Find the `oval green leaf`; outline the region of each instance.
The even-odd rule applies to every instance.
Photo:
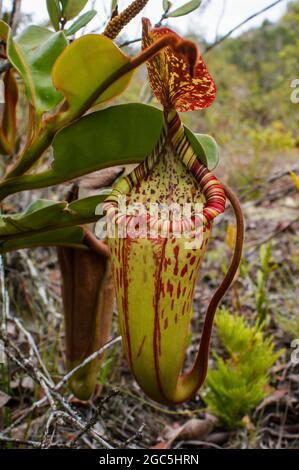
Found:
[[[130,58],[124,54],[110,39],[102,35],[90,34],[78,39],[68,46],[58,59],[53,70],[53,82],[56,87],[65,97],[69,104],[70,112],[76,114],[90,97],[105,80],[121,67],[130,62]],[[115,82],[96,100],[94,104],[103,103],[113,98],[123,92],[128,85],[133,73],[131,71]]]
[[[53,141],[54,159],[51,170],[58,176],[64,178],[71,179],[106,167],[138,162],[143,160],[146,156],[150,154],[159,138],[163,124],[161,111],[151,106],[133,103],[115,106],[88,115],[67,127],[57,134]]]
[[[168,0],[163,0],[163,9],[165,13],[168,12],[169,8],[170,10],[171,4],[169,0]]]
[[[28,99],[39,115],[46,111],[50,110],[58,104],[62,100],[62,96],[53,85],[51,75],[53,66],[59,56],[67,45],[67,41],[63,32],[53,32],[46,28],[37,26],[30,26],[23,31],[18,37],[12,38],[11,30],[7,24],[0,20],[0,35],[2,39],[6,36],[8,58],[23,79],[25,86]]]
[[[185,133],[193,149],[200,160],[203,164],[207,166],[207,168],[211,171],[216,168],[219,162],[219,147],[214,138],[208,135],[202,134],[196,134],[191,131],[188,127],[184,126]]]
[[[11,238],[0,242],[0,254],[26,248],[33,248],[43,246],[66,246],[76,248],[86,248],[83,244],[84,234],[83,228],[78,226],[79,227],[70,227],[28,234],[24,234],[19,238]]]
[[[84,27],[96,16],[97,12],[96,10],[91,10],[82,15],[76,20],[74,22],[65,32],[66,36],[70,36],[73,35],[82,28]]]
[[[78,15],[83,9],[86,5],[88,1],[89,0],[66,0],[65,5],[63,9],[63,16],[67,21],[72,19]]]
[[[191,0],[182,6],[172,11],[167,13],[167,17],[178,17],[186,15],[190,13],[199,7],[201,3],[201,0]]]
[[[86,224],[97,221],[100,217],[96,215],[96,207],[106,199],[107,193],[77,200],[69,204],[65,201],[59,202],[41,199],[33,202],[23,213],[4,215],[0,217],[0,246],[6,239],[21,238],[48,230],[60,229],[65,227]]]
[[[47,10],[52,24],[56,32],[57,31],[59,30],[61,15],[61,11],[60,7],[59,0],[47,0]]]

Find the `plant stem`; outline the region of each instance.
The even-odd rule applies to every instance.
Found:
[[[4,182],[9,179],[23,175],[27,171],[31,168],[34,163],[38,160],[49,146],[50,146],[56,132],[50,132],[50,129],[45,126],[43,126],[39,131],[37,135],[25,148],[18,159],[15,166],[8,172],[5,178]]]

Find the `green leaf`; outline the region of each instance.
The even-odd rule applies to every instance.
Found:
[[[12,37],[11,31],[8,25],[0,20],[0,34],[1,38],[6,40],[7,44],[7,54],[10,61],[19,73],[24,81],[27,95],[30,102],[36,110],[37,114],[41,115],[43,112],[48,111],[57,105],[62,99],[62,95],[57,91],[53,85],[51,77],[52,68],[56,60],[65,48],[68,43],[63,32],[55,32],[51,31],[46,28],[37,26],[30,26],[14,39]]]
[[[41,173],[12,178],[0,184],[0,197],[3,198],[8,195],[24,190],[41,188],[61,183],[98,170],[113,166],[142,162],[153,150],[161,134],[163,123],[163,113],[157,108],[143,104],[131,103],[111,107],[90,114],[74,122],[57,133],[53,141],[54,159],[50,169]],[[186,136],[200,160],[211,170],[217,166],[219,156],[218,146],[212,137],[200,134],[193,134],[191,130],[185,127]]]
[[[70,36],[73,35],[82,28],[84,27],[96,16],[97,12],[96,10],[91,10],[82,15],[76,20],[74,22],[65,32],[66,36]]]
[[[26,236],[33,235],[38,232],[64,228],[70,226],[81,225],[94,222],[100,217],[96,215],[96,207],[105,200],[108,194],[99,194],[99,195],[77,200],[69,204],[65,201],[59,202],[41,199],[34,202],[22,213],[18,214],[3,215],[0,219],[0,246],[6,239],[19,238]]]
[[[88,1],[89,0],[67,0],[64,7],[63,12],[63,16],[66,20],[70,20],[77,16],[83,9],[86,5]]]
[[[32,203],[23,213],[19,214],[4,215],[0,219],[0,253],[11,251],[22,248],[27,248],[39,246],[70,246],[84,248],[82,242],[84,237],[83,230],[79,225],[83,225],[89,223],[97,221],[99,217],[96,213],[97,206],[105,200],[107,196],[107,191],[102,191],[99,195],[77,200],[69,204],[65,202],[56,202],[49,200],[38,200]]]
[[[118,0],[112,0],[111,3],[111,12],[113,13],[115,9],[118,5]]]
[[[185,133],[193,149],[202,163],[207,166],[210,171],[217,167],[219,160],[219,148],[216,142],[211,136],[203,134],[194,134],[188,127],[184,126]]]
[[[120,68],[130,62],[130,58],[123,53],[110,39],[102,35],[91,34],[81,37],[68,46],[58,59],[53,69],[53,82],[57,89],[64,95],[68,102],[70,107],[70,113],[78,113],[85,102],[89,99],[102,83]],[[114,83],[96,100],[94,104],[102,103],[111,99],[123,92],[128,85],[133,74],[133,71],[125,75]]]
[[[186,15],[190,13],[199,7],[201,3],[201,0],[191,0],[182,6],[172,11],[167,14],[167,17],[177,17]]]
[[[54,64],[67,45],[67,41],[63,32],[52,33],[51,31],[45,28],[37,26],[29,26],[21,35],[16,38],[16,44],[23,54],[29,69],[29,76],[23,76],[27,88],[31,88],[33,97],[33,103],[38,113],[50,110],[60,102],[62,98],[53,85],[51,77],[52,69]]]
[[[61,5],[61,8],[62,12],[63,12],[65,8],[68,1],[69,0],[59,0]]]
[[[42,209],[52,206],[57,206],[57,204],[63,204],[62,208],[66,206],[64,202],[60,203],[58,203],[52,200],[38,199],[40,200],[33,201],[24,211],[24,213],[11,215],[5,215],[1,216],[0,220],[0,236],[4,234],[2,232],[1,234],[1,229],[3,225],[3,223],[6,223],[8,219],[15,218],[22,218],[24,214],[25,216],[29,215],[34,213]]]
[[[163,8],[164,12],[166,12],[170,9],[171,5],[171,2],[168,0],[163,0]]]
[[[54,156],[54,161],[52,165],[52,170],[59,178],[70,179],[100,169],[111,166],[139,162],[150,154],[159,138],[162,128],[162,112],[155,108],[147,105],[131,103],[112,107],[90,114],[64,129],[56,135],[53,142]]]
[[[59,0],[47,0],[47,10],[52,24],[55,30],[58,31],[59,29],[60,22],[61,16],[61,11],[60,7]]]
[[[57,184],[97,170],[117,165],[122,165],[141,162],[151,153],[161,134],[163,123],[163,115],[161,111],[151,106],[131,103],[108,108],[88,115],[61,130],[55,137],[53,142],[54,160],[50,169],[41,173],[12,178],[0,184],[0,197],[4,197],[10,194],[29,189],[35,189]]]
[[[37,232],[38,233],[25,234],[18,238],[10,238],[0,243],[0,253],[8,252],[26,248],[32,248],[42,246],[66,246],[85,249],[82,243],[84,238],[84,232],[82,227],[68,227],[60,229],[50,230],[41,233]]]

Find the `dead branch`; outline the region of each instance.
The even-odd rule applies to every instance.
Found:
[[[266,7],[255,13],[251,15],[240,23],[234,27],[227,33],[221,37],[217,39],[213,44],[208,45],[204,51],[205,54],[209,52],[213,49],[218,46],[228,38],[236,31],[246,24],[247,23],[258,16],[271,9],[284,0],[276,0],[276,1]]]
[[[13,0],[12,11],[11,10],[10,22],[9,22],[13,33],[14,35],[17,31],[17,30],[20,20],[21,8],[22,0]]]

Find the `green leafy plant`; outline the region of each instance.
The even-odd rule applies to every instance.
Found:
[[[159,136],[162,123],[162,115],[158,110],[137,104],[128,106],[112,107],[83,117],[85,113],[93,108],[112,100],[126,89],[136,68],[168,44],[167,38],[133,58],[123,53],[106,34],[86,35],[69,43],[68,36],[74,34],[87,24],[96,14],[93,10],[78,16],[87,4],[87,0],[47,0],[47,8],[54,30],[32,24],[14,38],[8,23],[0,20],[1,57],[6,60],[3,69],[4,96],[5,100],[1,123],[0,140],[0,153],[9,157],[0,182],[0,199],[19,191],[45,187],[64,182],[119,163],[138,162],[150,152]],[[66,336],[66,353],[68,368],[71,369],[104,344],[109,338],[114,295],[108,250],[106,245],[94,237],[91,226],[101,217],[96,214],[96,207],[107,198],[107,190],[97,196],[82,197],[78,188],[65,201],[35,200],[21,213],[2,213],[0,220],[0,253],[4,254],[18,249],[45,246],[57,247],[62,278]],[[98,367],[103,358],[99,358],[80,370],[70,379],[70,387],[79,398],[86,399],[90,397],[95,386]],[[27,103],[29,115],[24,143],[19,150],[17,127],[17,107],[20,95]],[[125,11],[114,16],[112,31],[116,26],[118,32],[138,13],[147,2],[135,0]],[[45,154],[52,146],[54,158],[45,171]],[[103,186],[110,186],[120,170],[114,172]],[[76,135],[76,156],[70,145]],[[94,152],[90,147],[90,139],[97,144]],[[111,20],[105,28],[109,31]]]
[[[104,343],[109,336],[113,303],[111,260],[118,299],[121,328],[126,321],[126,330],[122,329],[125,353],[130,356],[133,344],[135,357],[129,359],[131,368],[143,389],[157,401],[172,403],[184,402],[195,393],[205,379],[212,322],[218,304],[233,280],[241,258],[244,228],[241,208],[235,195],[210,172],[218,163],[218,146],[212,137],[194,133],[182,124],[178,112],[207,108],[215,99],[216,87],[195,44],[166,29],[151,28],[150,20],[143,19],[142,51],[133,57],[127,56],[113,41],[128,22],[140,12],[149,0],[135,0],[122,12],[118,12],[117,3],[112,4],[113,13],[102,34],[88,34],[72,41],[67,38],[76,32],[94,16],[94,11],[81,14],[88,0],[50,0],[46,3],[54,30],[33,25],[14,37],[8,24],[0,20],[1,57],[6,58],[5,79],[14,92],[6,93],[1,148],[10,161],[0,182],[0,201],[17,192],[47,187],[82,177],[97,170],[134,163],[140,164],[131,174],[96,196],[81,198],[80,188],[74,188],[64,201],[37,200],[21,213],[4,213],[0,220],[0,253],[46,245],[57,247],[62,278],[68,368],[74,368]],[[157,263],[146,267],[147,275],[138,271],[145,269],[144,263],[137,263],[133,255],[130,266],[130,284],[117,282],[118,274],[127,276],[128,263],[121,255],[116,256],[118,240],[98,241],[89,225],[102,217],[97,208],[104,200],[107,220],[113,211],[117,194],[132,195],[136,181],[144,186],[144,194],[150,190],[151,200],[156,203],[159,194],[174,202],[188,202],[187,196],[203,205],[203,241],[192,257],[187,255],[183,238],[178,240],[170,234],[167,240],[170,252],[167,259],[160,258],[167,266],[174,262],[175,280],[172,267],[165,273],[168,293],[173,294],[174,284],[178,302],[165,296],[164,304],[169,312],[176,308],[178,313],[169,324],[164,320],[163,335],[159,320],[162,292],[157,288],[162,271],[162,264],[156,272]],[[225,210],[226,196],[231,203],[237,220],[236,240],[233,257],[224,279],[214,294],[208,308],[201,346],[191,374],[180,375],[189,328],[193,290],[201,259],[210,235],[213,219]],[[143,63],[147,64],[151,86],[163,107],[163,111],[147,105],[136,103],[108,107],[112,101],[126,90],[136,69]],[[79,398],[89,399],[95,386],[99,361],[95,360],[72,376],[70,383],[72,390]],[[16,103],[17,99],[15,75],[22,84],[29,113],[26,136],[20,150],[16,145]],[[164,18],[185,15],[198,7],[201,1],[191,1],[175,10],[167,3]],[[145,178],[151,171],[160,175],[149,189]],[[132,309],[129,321],[123,319],[127,304]],[[171,175],[169,189],[162,185],[169,171]],[[139,309],[144,299],[148,302],[142,312],[142,322]],[[193,224],[202,219],[195,214],[189,221]],[[44,158],[48,149],[52,149],[51,160]],[[154,338],[145,342],[145,334],[152,334]],[[106,184],[110,187],[118,175]],[[142,240],[135,244],[142,250]],[[66,29],[69,20],[75,21]]]
[[[57,32],[60,28],[65,29],[66,24],[71,20],[75,18],[75,20],[65,31],[66,37],[74,34],[82,28],[86,26],[94,17],[97,13],[95,10],[91,10],[85,13],[80,16],[78,16],[88,3],[88,0],[47,0],[47,8],[48,12],[52,25]]]
[[[212,411],[228,429],[235,429],[243,425],[243,418],[249,414],[268,393],[266,387],[269,381],[269,370],[281,355],[283,350],[274,353],[273,337],[265,337],[262,326],[257,324],[250,326],[243,317],[230,313],[224,309],[220,309],[217,314],[216,319],[217,333],[221,343],[225,350],[226,359],[215,353],[216,368],[209,371],[207,378],[207,388],[204,400]]]

